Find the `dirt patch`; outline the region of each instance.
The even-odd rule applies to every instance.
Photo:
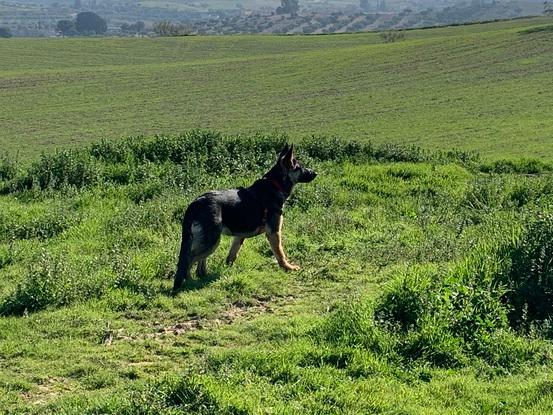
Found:
[[[246,302],[238,301],[231,304],[219,314],[213,317],[208,318],[194,317],[182,322],[167,326],[157,327],[154,332],[134,335],[126,335],[122,329],[107,333],[104,337],[104,345],[110,346],[114,341],[123,340],[129,341],[141,339],[152,339],[170,336],[179,336],[189,332],[205,329],[211,329],[225,325],[231,324],[239,319],[245,319],[252,318],[258,315],[273,312],[273,310],[270,297],[255,297],[250,301]],[[279,302],[291,302],[294,298],[290,296],[279,298]]]
[[[34,390],[26,392],[22,394],[27,401],[37,405],[42,405],[47,403],[53,399],[67,392],[72,390],[72,388],[69,380],[61,377],[51,377],[41,381]]]

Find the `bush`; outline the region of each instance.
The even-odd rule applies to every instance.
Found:
[[[552,165],[537,159],[524,159],[520,160],[497,160],[490,163],[483,164],[479,167],[481,171],[487,173],[494,173],[503,174],[507,173],[528,174],[536,174],[553,171],[553,167]]]
[[[11,30],[8,28],[4,27],[0,27],[0,38],[11,38],[12,36]]]
[[[12,158],[7,154],[5,154],[0,157],[0,181],[9,180],[13,179],[16,175],[18,171],[18,163],[16,158]]]
[[[188,24],[175,24],[169,21],[162,21],[158,22],[155,22],[152,27],[153,32],[160,36],[185,36],[191,34],[193,30],[192,26]]]
[[[553,309],[553,215],[540,215],[528,228],[521,240],[503,234],[502,229],[490,235],[490,242],[482,242],[471,251],[465,259],[456,263],[448,270],[440,270],[434,267],[413,267],[399,275],[373,305],[365,300],[338,307],[320,327],[320,338],[339,347],[356,347],[387,354],[392,360],[399,359],[407,363],[420,361],[443,367],[462,366],[477,358],[499,367],[511,368],[531,360],[542,359],[544,350],[540,342],[524,340],[510,327],[518,328],[523,314],[526,322],[549,318]]]
[[[19,190],[29,189],[35,187],[42,189],[52,188],[53,189],[61,189],[67,186],[71,186],[80,188],[98,183],[101,177],[101,172],[99,164],[85,151],[73,150],[62,150],[50,155],[43,154],[38,162],[33,163],[23,176],[15,179],[14,189]]]
[[[14,215],[10,212],[6,215],[0,211],[0,240],[9,241],[21,239],[28,239],[37,238],[41,240],[47,239],[56,236],[78,222],[78,217],[73,213],[66,209],[49,207],[45,212],[37,211],[31,211],[24,217]]]
[[[509,320],[514,327],[528,329],[531,322],[542,321],[553,317],[553,213],[540,213],[534,221],[529,225],[527,230],[510,254],[511,266],[509,271],[500,276],[500,281],[507,286],[508,291],[503,297],[506,303],[512,308],[509,314]]]
[[[77,14],[75,23],[75,27],[78,32],[83,35],[87,35],[94,34],[98,35],[103,34],[107,31],[107,24],[105,20],[93,12],[82,12]]]
[[[382,38],[385,43],[392,43],[400,40],[404,40],[405,38],[405,32],[401,31],[391,30],[387,30],[380,33],[380,37]]]
[[[25,280],[19,284],[13,294],[6,299],[0,306],[0,314],[4,315],[17,314],[39,310],[51,306],[60,306],[68,304],[74,301],[78,293],[78,283],[74,275],[70,270],[67,262],[64,258],[56,257],[44,252],[40,257],[36,263],[30,265]]]

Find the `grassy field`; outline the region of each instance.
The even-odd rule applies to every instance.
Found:
[[[530,156],[549,159],[553,158],[552,123],[553,81],[550,64],[553,59],[552,31],[522,33],[524,29],[551,24],[551,19],[537,19],[407,32],[405,41],[384,45],[378,34],[282,37],[264,36],[199,37],[135,39],[0,39],[0,147],[19,152],[22,158],[35,157],[44,149],[86,143],[99,139],[180,131],[192,128],[210,128],[229,133],[241,133],[286,131],[293,138],[313,135],[330,135],[379,142],[410,143],[429,148],[456,148],[479,151],[490,157]]]
[[[234,268],[222,265],[230,241],[225,238],[209,264],[209,277],[189,280],[180,295],[170,295],[180,233],[180,219],[188,202],[204,190],[248,184],[268,168],[287,137],[225,136],[208,132],[192,132],[178,136],[98,142],[80,151],[51,154],[24,168],[5,158],[0,166],[0,413],[109,414],[387,413],[392,414],[544,414],[553,410],[551,325],[548,319],[551,310],[553,238],[553,165],[536,162],[488,162],[468,153],[437,153],[407,147],[315,139],[303,141],[298,158],[321,173],[312,184],[297,187],[285,213],[285,245],[290,257],[304,268],[292,274],[279,270],[263,237],[247,240]]]
[[[14,39],[0,43],[1,142],[8,155],[0,155],[0,414],[424,414],[547,414],[553,412],[553,169],[551,135],[551,31],[522,31],[547,24],[543,19],[407,32],[407,41],[383,45],[375,34],[314,37],[219,37],[167,39]],[[206,190],[247,185],[267,170],[286,141],[297,141],[300,161],[320,172],[314,183],[298,187],[285,207],[284,247],[301,272],[280,271],[263,236],[247,240],[234,267],[224,266],[228,237],[210,259],[208,277],[191,279],[179,295],[170,294],[184,210],[190,201]],[[223,133],[204,130],[175,131],[198,125],[222,128]],[[119,136],[170,131],[156,136]]]

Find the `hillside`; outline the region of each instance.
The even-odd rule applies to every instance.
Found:
[[[416,144],[428,148],[455,148],[478,151],[490,157],[531,156],[549,159],[553,157],[552,133],[553,91],[550,63],[553,59],[552,31],[523,32],[530,28],[551,24],[550,20],[541,18],[477,25],[408,31],[404,41],[385,44],[377,33],[346,35],[293,37],[261,36],[197,37],[138,39],[0,39],[0,102],[1,148],[18,152],[22,158],[35,157],[44,149],[86,143],[101,138],[180,131],[191,128],[210,128],[232,133],[285,131],[293,137],[331,135],[372,141]]]
[[[303,266],[300,272],[287,273],[276,267],[264,236],[247,240],[234,267],[224,266],[229,237],[209,260],[207,277],[190,279],[178,296],[170,292],[180,238],[180,221],[187,203],[205,190],[249,184],[271,165],[286,136],[224,136],[211,132],[194,131],[179,135],[97,142],[80,150],[46,155],[26,168],[9,159],[0,162],[0,414],[251,414],[274,413],[331,414],[384,413],[435,414],[549,413],[553,407],[551,325],[553,276],[550,259],[553,255],[553,166],[537,162],[489,163],[467,153],[427,152],[417,148],[313,138],[300,144],[298,158],[320,173],[313,183],[297,187],[285,211],[284,244],[290,258]]]
[[[0,45],[0,414],[5,415],[348,414],[471,415],[476,414],[547,414],[553,412],[553,151],[552,100],[553,22],[544,18],[406,32],[406,40],[385,44],[379,34],[316,36],[241,36],[134,39],[1,39]],[[207,277],[191,277],[178,294],[171,291],[185,209],[194,198],[209,190],[249,185],[271,167],[284,144],[295,142],[299,161],[319,172],[313,183],[297,185],[284,210],[283,249],[302,270],[287,273],[278,267],[264,236],[247,239],[234,266],[224,265],[231,238],[224,237],[208,263]]]

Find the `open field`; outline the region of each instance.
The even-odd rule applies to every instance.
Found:
[[[170,295],[183,211],[189,200],[207,189],[249,184],[270,165],[286,137],[224,137],[210,132],[190,132],[185,135],[98,143],[81,151],[52,154],[22,169],[6,158],[0,164],[0,409],[8,414],[255,414],[259,413],[544,414],[553,410],[551,325],[547,317],[552,310],[553,202],[553,166],[537,162],[489,163],[467,153],[431,153],[412,148],[315,139],[302,143],[299,158],[320,173],[315,182],[297,188],[285,213],[284,239],[289,256],[304,268],[292,274],[278,270],[264,237],[247,240],[234,267],[222,265],[230,242],[226,237],[210,261],[208,278],[190,280],[178,296]]]
[[[324,134],[380,142],[413,143],[428,148],[456,148],[479,151],[490,157],[530,156],[551,159],[553,155],[553,120],[552,31],[520,33],[529,27],[549,25],[552,20],[538,19],[407,32],[405,41],[384,45],[378,34],[290,37],[256,36],[162,38],[144,39],[0,39],[0,144],[3,150],[18,151],[23,158],[34,157],[44,149],[86,143],[99,138],[180,131],[190,128],[211,128],[230,133],[287,131],[292,137]]]
[[[384,45],[376,34],[312,37],[221,37],[162,39],[11,39],[0,44],[0,414],[395,414],[547,414],[553,412],[553,257],[552,30],[522,31],[549,25],[544,19],[409,32],[406,41]],[[208,277],[191,279],[177,296],[170,292],[180,240],[180,222],[188,202],[206,190],[247,185],[267,170],[286,141],[299,143],[298,159],[320,173],[313,183],[297,186],[284,212],[284,246],[291,260],[302,265],[300,272],[280,271],[263,236],[247,240],[233,268],[223,265],[230,239],[224,238],[208,265]],[[195,126],[219,127],[224,133],[202,130],[178,131]],[[151,137],[118,136],[170,132]],[[277,130],[290,133],[256,134],[252,132]]]

